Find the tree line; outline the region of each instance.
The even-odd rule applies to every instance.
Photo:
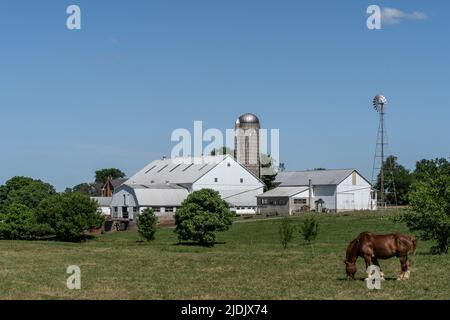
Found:
[[[13,177],[0,187],[0,239],[23,240],[46,239],[50,238],[62,241],[82,241],[88,237],[87,231],[102,227],[104,219],[98,209],[98,203],[90,198],[90,196],[100,195],[101,191],[95,185],[104,185],[109,177],[116,178],[125,177],[124,173],[117,169],[112,168],[95,171],[95,182],[90,184],[81,184],[72,188],[68,188],[62,193],[57,193],[55,189],[51,184],[35,179],[27,177]]]
[[[405,206],[410,203],[410,193],[414,184],[424,178],[431,172],[437,173],[437,166],[444,166],[449,164],[448,160],[444,158],[433,159],[431,160],[424,159],[417,162],[414,170],[410,170],[398,163],[398,158],[392,155],[387,157],[383,166],[385,174],[385,184],[384,186],[385,196],[387,204]],[[377,181],[374,187],[379,192],[381,189],[381,175],[378,173]]]

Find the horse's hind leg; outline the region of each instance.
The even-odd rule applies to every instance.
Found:
[[[405,255],[400,257],[401,267],[401,272],[400,277],[396,280],[408,280],[410,276],[410,272],[408,266],[408,256]]]

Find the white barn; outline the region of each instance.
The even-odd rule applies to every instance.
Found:
[[[264,186],[260,179],[228,155],[185,159],[165,159],[153,161],[129,179],[115,190],[111,203],[112,214],[113,218],[133,219],[146,208],[153,208],[157,216],[172,216],[189,194],[195,191],[207,188],[218,191],[222,197],[229,205],[231,210],[239,214],[255,214],[257,210],[257,195],[262,194]]]
[[[371,183],[355,169],[344,169],[342,170],[320,170],[289,172],[279,172],[276,178],[276,182],[279,186],[275,189],[258,196],[258,205],[260,213],[268,213],[291,214],[311,209],[316,211],[320,206],[330,211],[335,212],[362,210],[372,210],[376,209],[376,200],[374,200]]]

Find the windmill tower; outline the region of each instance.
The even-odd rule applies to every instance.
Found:
[[[387,103],[387,99],[382,95],[376,95],[373,100],[373,106],[379,115],[379,124],[376,147],[372,175],[372,185],[378,184],[378,177],[380,177],[379,193],[378,204],[379,207],[384,208],[386,204],[386,182],[393,186],[393,191],[396,203],[396,193],[392,170],[386,173],[385,160],[385,156],[387,152],[388,145],[387,132],[385,124],[385,115]]]

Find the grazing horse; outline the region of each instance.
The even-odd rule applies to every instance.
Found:
[[[381,235],[377,235],[367,232],[365,232],[360,234],[357,238],[350,243],[347,249],[345,264],[346,264],[346,272],[349,279],[355,279],[356,267],[356,262],[359,256],[365,259],[366,269],[373,264],[379,267],[378,259],[386,260],[395,257],[399,258],[401,263],[401,274],[397,280],[408,280],[410,276],[408,253],[415,252],[417,245],[417,240],[408,236],[400,234]],[[384,275],[381,271],[381,277],[384,281]]]

